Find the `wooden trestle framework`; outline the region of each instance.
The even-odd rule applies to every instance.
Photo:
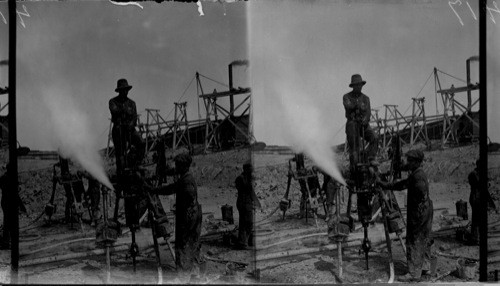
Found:
[[[202,84],[200,79],[200,75],[197,71],[195,75],[198,93],[197,97],[203,100],[205,107],[206,115],[204,119],[193,120],[189,121],[187,115],[187,102],[175,102],[174,120],[165,120],[160,114],[160,109],[146,109],[146,122],[142,123],[139,115],[137,124],[140,135],[145,141],[146,152],[152,151],[160,139],[167,135],[172,135],[172,143],[171,147],[174,151],[182,145],[187,148],[192,152],[193,146],[190,136],[190,129],[204,127],[205,131],[204,142],[204,151],[215,150],[221,149],[221,142],[220,133],[221,129],[228,128],[237,132],[245,138],[246,144],[255,141],[249,126],[250,122],[245,123],[242,119],[247,116],[250,118],[251,108],[251,92],[250,88],[233,88],[232,75],[232,65],[247,65],[247,61],[235,61],[228,66],[229,76],[229,90],[220,92],[204,93]],[[111,147],[112,138],[111,134],[112,124],[110,121],[106,155],[111,157],[113,150]],[[229,98],[230,102],[229,111],[217,102],[223,98]],[[234,103],[234,96],[241,95],[243,99],[235,108]]]
[[[435,68],[433,72],[435,83],[435,88],[436,96],[440,95],[443,106],[443,113],[435,115],[427,116],[425,112],[425,97],[416,98],[412,98],[412,114],[406,117],[397,109],[397,105],[384,104],[384,118],[379,118],[379,109],[372,109],[370,125],[379,135],[381,147],[381,153],[383,153],[391,146],[392,136],[394,132],[398,133],[404,130],[409,130],[410,134],[409,140],[401,140],[402,144],[407,145],[411,148],[417,143],[422,142],[430,149],[430,142],[428,134],[428,128],[429,124],[439,124],[441,121],[441,147],[443,148],[448,144],[459,144],[459,138],[456,134],[459,130],[460,119],[462,118],[474,129],[479,130],[479,125],[472,115],[472,109],[479,103],[479,95],[473,98],[472,91],[479,89],[479,83],[471,84],[470,73],[470,61],[479,61],[479,57],[475,56],[466,60],[467,76],[466,86],[456,87],[453,85],[448,89],[442,89],[439,77],[439,72],[446,74]],[[457,93],[467,93],[467,105],[460,103],[457,99]],[[478,132],[471,132],[469,136],[472,142],[477,141],[478,136]]]

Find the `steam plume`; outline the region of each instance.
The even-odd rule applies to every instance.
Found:
[[[331,138],[332,131],[329,125],[326,117],[322,117],[320,110],[306,93],[302,93],[295,87],[291,89],[290,84],[280,84],[280,93],[286,95],[281,102],[283,107],[285,123],[285,135],[291,144],[292,149],[298,153],[303,153],[311,159],[323,171],[342,184],[346,184],[336,164],[336,157],[331,144],[333,138]]]
[[[79,163],[89,174],[109,188],[113,189],[112,185],[104,170],[102,159],[97,151],[98,134],[91,128],[87,115],[78,109],[70,96],[63,96],[61,91],[54,91],[43,93],[43,99],[50,111],[51,119],[51,125],[53,126],[54,138],[62,156]]]

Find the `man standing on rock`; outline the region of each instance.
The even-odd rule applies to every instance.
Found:
[[[384,189],[401,190],[408,189],[408,193],[407,204],[408,208],[407,213],[407,228],[406,241],[407,255],[408,273],[399,279],[401,281],[419,281],[422,274],[430,271],[431,251],[432,242],[430,235],[432,227],[433,215],[433,203],[429,196],[429,182],[426,174],[421,166],[424,158],[423,152],[419,150],[411,150],[406,153],[407,161],[406,169],[410,172],[407,178],[390,183],[377,180],[377,184]]]
[[[371,116],[370,98],[361,92],[362,88],[366,83],[359,74],[353,74],[351,80],[349,87],[353,87],[353,90],[343,96],[343,103],[345,110],[345,115],[347,119],[346,126],[346,132],[351,172],[353,171],[357,163],[360,163],[361,148],[359,137],[362,136],[361,140],[365,140],[369,143],[368,154],[368,160],[370,161],[375,160],[378,150],[378,135],[370,128],[369,124]]]
[[[171,184],[157,188],[151,191],[159,195],[169,195],[176,194],[176,207],[175,214],[176,218],[175,225],[175,254],[177,270],[183,274],[196,274],[196,270],[200,270],[199,267],[203,262],[200,256],[201,245],[200,241],[202,218],[202,209],[198,201],[197,185],[193,176],[189,170],[192,162],[191,156],[186,153],[178,154],[174,159],[175,165],[175,170],[179,177],[177,181]]]
[[[128,83],[126,79],[119,79],[115,90],[119,95],[109,100],[109,107],[111,114],[111,120],[113,124],[112,131],[112,137],[115,150],[117,173],[122,172],[123,168],[130,167],[136,163],[141,162],[145,151],[143,141],[135,128],[137,124],[137,116],[138,118],[135,101],[127,97],[129,92],[132,87]],[[137,158],[128,158],[126,159],[127,143],[130,144],[129,148],[135,148],[136,150]]]
[[[238,241],[235,247],[238,249],[246,250],[249,246],[251,247],[255,245],[254,238],[254,219],[255,209],[261,207],[253,188],[253,168],[250,162],[248,162],[243,165],[243,172],[236,178],[235,183],[238,194],[236,203],[239,215],[239,226]]]

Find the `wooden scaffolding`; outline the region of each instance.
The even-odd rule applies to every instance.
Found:
[[[247,142],[251,142],[253,138],[252,133],[250,130],[250,124],[246,125],[243,129],[238,124],[241,119],[246,116],[250,119],[251,107],[251,88],[234,88],[232,82],[232,64],[230,64],[228,68],[229,72],[229,90],[220,92],[215,90],[211,93],[204,93],[202,84],[200,79],[200,75],[197,71],[196,78],[199,95],[197,96],[202,99],[204,103],[206,112],[205,125],[205,138],[204,151],[206,152],[210,150],[218,150],[222,147],[220,135],[220,129],[229,126],[234,129],[234,133],[238,133],[245,137]],[[229,110],[221,106],[218,101],[224,98],[229,98],[230,104]],[[234,106],[234,96],[241,95],[244,99],[236,106]],[[241,112],[237,115],[240,110]]]

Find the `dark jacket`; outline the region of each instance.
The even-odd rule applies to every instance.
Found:
[[[132,99],[128,98],[124,98],[117,96],[109,100],[109,108],[111,113],[112,121],[115,126],[122,125],[131,127],[135,127],[137,122],[137,115],[136,104]]]
[[[260,203],[253,189],[252,181],[248,177],[242,174],[236,178],[235,183],[237,191],[238,191],[237,202],[236,204],[238,209],[252,209],[260,206]]]
[[[419,167],[414,171],[405,179],[394,182],[388,188],[398,190],[408,189],[407,206],[408,206],[407,215],[408,232],[416,231],[425,225],[428,219],[432,219],[432,215],[433,211],[433,207],[432,202],[429,196],[429,184],[427,176],[421,167]]]
[[[369,97],[364,94],[360,92],[358,93],[351,91],[343,96],[343,103],[345,110],[345,115],[348,120],[353,120],[362,122],[368,124],[370,120],[371,116],[371,109]]]

